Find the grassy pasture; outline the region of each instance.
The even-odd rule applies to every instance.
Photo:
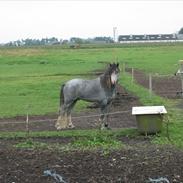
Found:
[[[140,69],[148,73],[172,74],[179,68],[178,61],[183,58],[183,44],[177,43],[179,44],[163,44],[159,45],[155,44],[141,45],[115,45],[116,47],[109,46],[87,47],[79,49],[70,49],[57,46],[47,47],[8,48],[0,48],[0,118],[7,117],[11,117],[19,115],[25,115],[27,111],[27,106],[30,105],[32,115],[55,113],[58,111],[59,99],[59,93],[60,85],[71,78],[81,77],[85,78],[90,77],[89,73],[94,70],[104,68],[107,62],[112,62],[118,60],[121,64],[125,62],[128,66]],[[166,100],[154,95],[151,99],[147,90],[142,87],[135,84],[132,85],[130,76],[126,74],[121,74],[120,82],[130,91],[137,95],[145,105],[165,105],[168,109],[170,116],[170,131],[172,142],[178,146],[183,147],[183,141],[182,132],[183,126],[181,122],[183,118],[181,111],[175,108],[176,100],[172,101]],[[161,136],[154,139],[154,142],[162,144],[169,143],[167,140],[165,130],[161,135]],[[62,134],[55,132],[40,132],[40,134],[33,133],[32,136],[58,136]],[[26,133],[1,133],[0,137],[15,137],[18,135],[25,137]],[[90,131],[74,131],[75,134],[79,133],[79,136],[84,135],[84,137],[90,137],[96,132]],[[80,110],[85,103],[79,103],[76,110]],[[70,136],[73,132],[61,133],[66,136]],[[99,143],[96,139],[94,145]],[[111,132],[115,135],[117,132]],[[82,142],[78,141],[81,146]],[[136,134],[134,130],[132,134]]]
[[[178,69],[178,63],[177,61],[183,58],[183,44],[175,44],[155,46],[153,45],[137,46],[109,47],[90,48],[80,49],[64,49],[61,47],[42,47],[8,48],[0,48],[0,113],[0,117],[11,117],[19,115],[26,115],[27,105],[31,106],[31,114],[37,115],[38,114],[43,114],[54,113],[58,111],[60,85],[71,78],[82,77],[90,77],[85,75],[93,70],[99,69],[105,67],[105,63],[115,61],[117,60],[122,63],[126,63],[130,67],[137,68],[147,72],[166,74],[172,74]]]

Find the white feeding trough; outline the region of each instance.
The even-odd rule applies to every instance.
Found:
[[[132,110],[132,115],[135,115],[136,117],[137,125],[139,132],[147,135],[148,134],[152,134],[160,132],[162,128],[163,117],[167,112],[164,106],[142,106],[138,107],[133,107]]]

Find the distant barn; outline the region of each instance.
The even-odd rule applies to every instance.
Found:
[[[118,42],[122,43],[125,42],[156,42],[163,41],[161,42],[166,41],[178,41],[179,39],[177,35],[178,34],[149,34],[145,35],[119,35],[118,40]]]

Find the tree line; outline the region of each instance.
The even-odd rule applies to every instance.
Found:
[[[29,38],[20,40],[12,41],[9,42],[5,44],[2,45],[7,46],[25,46],[42,45],[53,45],[66,44],[70,45],[81,44],[100,43],[112,43],[114,42],[112,38],[110,37],[98,37],[85,39],[77,37],[73,37],[68,40],[60,39],[59,39],[55,37],[50,37],[52,38],[33,39],[31,39]]]

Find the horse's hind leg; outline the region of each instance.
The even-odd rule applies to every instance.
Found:
[[[71,111],[74,106],[76,102],[77,101],[70,101],[68,102],[63,104],[63,105],[60,111],[60,115],[59,116],[55,126],[58,130],[68,128],[74,128],[74,125],[72,124],[71,117]]]
[[[64,129],[67,128],[68,124],[67,115],[66,109],[67,111],[67,109],[65,104],[64,103],[59,112],[59,116],[55,125],[55,126],[57,129],[58,130]]]

